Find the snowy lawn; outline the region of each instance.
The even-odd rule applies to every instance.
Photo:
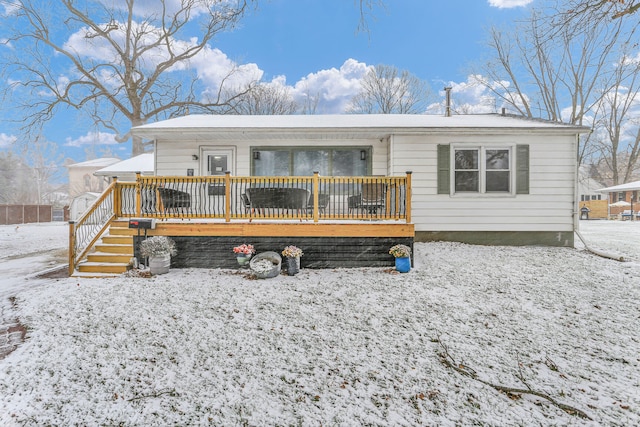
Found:
[[[415,267],[409,274],[394,274],[388,269],[303,270],[296,276],[253,281],[237,270],[177,270],[150,279],[129,277],[110,279],[49,279],[18,294],[21,321],[28,326],[28,341],[0,363],[0,425],[304,425],[640,425],[640,223],[593,221],[581,224],[590,246],[627,255],[632,261],[619,263],[575,249],[528,247],[486,247],[447,243],[416,244]],[[535,390],[584,413],[592,420],[570,415],[540,396],[499,391],[486,383],[505,387]]]

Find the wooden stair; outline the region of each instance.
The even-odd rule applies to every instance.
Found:
[[[133,238],[126,222],[118,221],[113,221],[106,233],[94,247],[94,250],[87,255],[86,259],[80,262],[77,267],[74,277],[111,277],[116,276],[125,272],[131,268],[131,262],[133,255]]]

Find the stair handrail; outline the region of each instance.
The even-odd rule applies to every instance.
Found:
[[[72,276],[78,263],[82,259],[98,240],[108,227],[111,221],[116,217],[115,204],[117,180],[114,180],[101,195],[83,215],[76,221],[69,221],[69,275]]]

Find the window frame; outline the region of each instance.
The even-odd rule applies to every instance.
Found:
[[[450,190],[449,194],[454,197],[514,197],[517,193],[516,188],[517,184],[516,182],[517,168],[516,159],[517,151],[515,143],[490,143],[480,144],[458,143],[450,143],[450,162],[449,167],[450,179]],[[478,170],[478,191],[460,191],[456,190],[456,173],[466,169],[456,169],[456,151],[472,151],[475,150],[478,152],[478,168],[472,171]],[[509,171],[509,191],[487,191],[487,171]],[[508,169],[488,169],[486,164],[487,158],[487,151],[492,150],[507,150],[509,157],[509,165]]]
[[[364,175],[343,175],[346,176],[371,176],[372,172],[372,160],[373,146],[320,146],[314,147],[297,145],[295,146],[252,146],[250,149],[250,166],[251,176],[256,176],[256,157],[254,153],[265,151],[281,151],[289,153],[289,172],[287,176],[293,176],[294,166],[294,153],[306,151],[328,151],[328,167],[331,173],[326,176],[337,176],[332,174],[334,170],[333,161],[333,156],[335,151],[340,151],[357,152],[366,151],[365,167],[365,171]]]

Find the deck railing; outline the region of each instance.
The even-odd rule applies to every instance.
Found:
[[[248,177],[232,176],[228,173],[223,176],[137,176],[136,182],[119,182],[116,187],[115,214],[121,217],[143,217],[163,219],[174,218],[210,218],[230,221],[234,219],[305,220],[319,221],[324,220],[401,220],[410,221],[411,174],[409,171],[405,176],[383,177],[364,176],[354,177],[321,177],[317,173],[312,176],[278,177]]]
[[[114,181],[82,216],[76,221],[69,221],[69,275],[73,274],[76,265],[82,259],[98,240],[108,226],[111,220],[115,217],[116,199],[116,190],[119,184]]]
[[[228,222],[232,220],[304,220],[316,222],[326,220],[391,220],[411,222],[411,171],[404,176],[384,177],[365,176],[355,177],[321,177],[317,172],[312,176],[282,177],[247,177],[231,176],[228,172],[223,176],[174,177],[166,176],[144,176],[137,174],[136,182],[113,182],[80,219],[69,223],[69,274],[73,274],[76,265],[94,245],[114,218],[125,217],[168,219],[172,218],[187,219],[210,218]]]

